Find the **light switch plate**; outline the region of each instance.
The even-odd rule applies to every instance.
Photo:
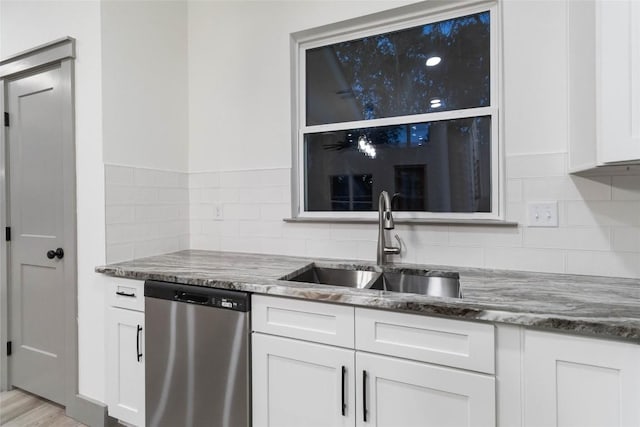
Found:
[[[558,204],[556,200],[551,202],[528,202],[528,227],[558,227],[559,223],[558,218]]]

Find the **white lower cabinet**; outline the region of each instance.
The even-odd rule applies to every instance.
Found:
[[[355,426],[354,389],[354,351],[320,344],[254,333],[252,349],[253,427],[295,427],[314,426],[318,427],[341,426]]]
[[[107,393],[106,397],[109,415],[132,426],[144,426],[145,420],[145,381],[144,312],[121,307],[128,307],[137,300],[143,299],[142,282],[122,279],[109,291],[120,298],[124,298],[124,302],[107,308]]]
[[[574,427],[603,426],[601,427],[640,426],[640,346],[635,344],[529,330],[524,331],[524,366],[523,370],[524,386],[524,425],[528,427],[546,426],[551,427]]]
[[[450,352],[458,346],[454,333],[473,344],[478,333],[491,342],[489,350],[491,355],[477,360],[493,360],[493,332],[464,329],[465,323],[442,319],[430,320],[424,316],[377,311],[377,323],[395,330],[395,337],[387,335],[374,342],[363,341],[364,351],[357,344],[346,348],[326,343],[350,341],[330,332],[321,338],[324,343],[310,342],[315,339],[319,329],[309,326],[304,312],[312,313],[314,319],[321,315],[323,306],[330,307],[324,323],[327,331],[333,331],[330,325],[345,324],[351,318],[351,324],[370,324],[374,310],[335,312],[337,306],[270,297],[256,297],[253,301],[254,313],[263,313],[253,322],[252,369],[253,427],[335,427],[488,426],[495,426],[495,379],[492,373],[480,373],[428,363],[433,358],[443,360],[439,353]],[[267,316],[268,312],[279,313],[284,311],[297,314],[298,323],[282,322],[281,317]],[[471,365],[476,365],[476,346],[468,343],[466,353]],[[422,337],[427,329],[437,344],[427,351]],[[388,354],[374,354],[369,349],[385,343],[389,344]],[[408,347],[407,336],[413,337],[420,346],[404,352],[401,347]],[[274,336],[269,333],[293,330],[292,336]],[[310,330],[306,341],[303,331]]]
[[[495,385],[493,376],[463,371],[392,357],[356,352],[356,367],[357,371],[356,392],[360,401],[357,405],[357,426],[395,427],[424,426],[454,427],[471,426],[495,426]]]

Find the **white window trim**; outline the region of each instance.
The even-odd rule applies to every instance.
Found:
[[[491,116],[492,123],[491,138],[491,212],[461,213],[429,212],[394,212],[394,217],[399,220],[452,221],[505,221],[503,130],[502,57],[501,4],[497,0],[485,1],[462,1],[427,1],[296,33],[291,34],[292,120],[292,213],[293,219],[344,220],[369,220],[377,218],[377,211],[332,211],[312,212],[304,210],[305,193],[304,160],[304,133],[410,123],[417,123],[480,116]],[[490,12],[491,64],[491,105],[486,107],[366,120],[306,126],[305,72],[304,53],[307,49],[431,23],[488,10]]]

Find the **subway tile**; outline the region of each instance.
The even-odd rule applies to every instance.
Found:
[[[551,153],[549,154],[511,155],[506,157],[507,178],[511,179],[520,178],[560,176],[565,176],[567,172],[566,161],[566,153]]]
[[[469,226],[449,226],[449,243],[454,246],[474,246],[497,247],[517,247],[522,246],[522,231],[521,227],[485,227],[481,226],[477,227]]]
[[[239,229],[239,235],[242,236],[254,237],[277,238],[282,236],[282,226],[283,222],[279,221],[243,221]]]
[[[567,210],[567,225],[572,226],[636,226],[640,225],[640,202],[628,201],[597,201],[579,202],[566,202]]]
[[[220,250],[235,252],[263,253],[262,246],[262,240],[258,238],[236,237],[233,238],[224,236],[220,238]]]
[[[625,277],[630,277],[635,278],[640,277],[639,258],[637,253],[600,251],[567,251],[567,273],[572,274],[581,274],[602,276]]]
[[[614,176],[612,181],[613,197],[614,200],[640,200],[640,176],[636,175],[634,176]]]
[[[135,168],[134,173],[134,184],[138,187],[164,187],[168,186],[167,183],[166,174],[162,171],[150,169]]]
[[[327,239],[329,235],[331,225],[322,223],[301,223],[291,222],[287,223],[283,221],[283,225],[282,234],[284,238],[297,239]]]
[[[146,257],[180,250],[179,242],[179,238],[175,237],[168,238],[163,238],[144,241],[136,242],[134,249],[134,258]]]
[[[190,245],[190,249],[209,250],[220,250],[220,237],[216,235],[207,235],[191,234]]]
[[[117,206],[106,206],[105,220],[107,225],[109,224],[130,223],[134,222],[135,218],[135,214],[134,207],[130,205],[128,206]]]
[[[136,224],[110,224],[106,226],[106,244],[109,245],[134,242],[136,239],[137,228]]]
[[[277,204],[270,204],[258,205],[260,210],[260,217],[264,220],[282,220],[291,216],[290,204],[286,203],[281,203]]]
[[[347,260],[357,258],[358,254],[358,242],[345,240],[306,240],[306,256],[313,257],[323,257]]]
[[[198,188],[189,188],[188,193],[189,191],[189,204],[198,203],[202,202],[202,189]]]
[[[521,202],[508,202],[505,211],[505,217],[506,221],[515,222],[520,224],[525,223],[526,219],[525,211],[526,207],[525,203]]]
[[[155,188],[143,187],[137,187],[135,194],[135,204],[139,205],[143,205],[154,204],[158,202],[158,193],[159,189]]]
[[[508,179],[506,186],[506,198],[507,202],[521,202],[523,196],[522,183],[522,179]]]
[[[548,249],[516,248],[485,248],[485,267],[490,268],[529,271],[537,271],[555,273],[563,273],[565,264],[564,261],[564,254],[562,250]]]
[[[158,203],[166,203],[177,204],[181,203],[185,204],[189,202],[189,193],[187,189],[177,188],[164,188],[158,190]]]
[[[530,201],[559,200],[611,200],[611,177],[593,177],[587,178],[575,176],[565,176],[561,177],[531,178],[523,179],[523,196],[525,200]]]
[[[524,232],[524,246],[532,248],[578,249],[591,250],[609,250],[611,247],[611,230],[607,227],[587,227],[565,228],[545,228],[527,227]]]
[[[640,227],[614,227],[612,230],[612,249],[617,252],[636,252],[640,253]]]
[[[329,234],[329,238],[337,240],[358,240],[377,241],[378,232],[377,228],[377,224],[330,224]],[[397,231],[395,230],[389,230],[387,234],[392,240],[394,235]]]
[[[123,186],[107,186],[105,189],[105,203],[107,206],[122,205],[130,205],[135,204],[138,197],[137,189],[133,187]]]
[[[431,246],[425,245],[416,249],[415,259],[417,263],[447,266],[452,266],[483,267],[483,248],[475,247],[436,246]]]
[[[189,183],[189,188],[216,188],[220,186],[220,173],[216,172],[203,172],[201,173],[190,173],[188,181]]]
[[[306,241],[302,239],[266,238],[260,238],[261,246],[264,253],[271,254],[271,253],[275,254],[293,256],[299,256],[305,253],[306,247]]]
[[[134,258],[134,243],[124,243],[122,244],[108,244],[106,247],[106,263],[112,263],[121,262],[131,260]]]
[[[241,203],[226,203],[223,208],[224,210],[224,218],[227,219],[250,220],[256,220],[260,218],[261,214],[261,207],[255,204]]]
[[[214,209],[212,205],[202,204],[194,204],[190,206],[190,218],[197,220],[210,220],[214,218]]]
[[[429,246],[448,245],[449,239],[449,231],[450,227],[446,225],[421,225],[417,226],[411,226],[406,229],[402,226],[398,228],[398,233],[402,240],[406,246],[406,251],[411,252],[415,254],[422,246]]]

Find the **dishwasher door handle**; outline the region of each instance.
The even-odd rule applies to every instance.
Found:
[[[204,304],[209,304],[209,298],[208,296],[185,292],[183,291],[178,291],[175,295],[175,300],[181,302],[189,303]]]

